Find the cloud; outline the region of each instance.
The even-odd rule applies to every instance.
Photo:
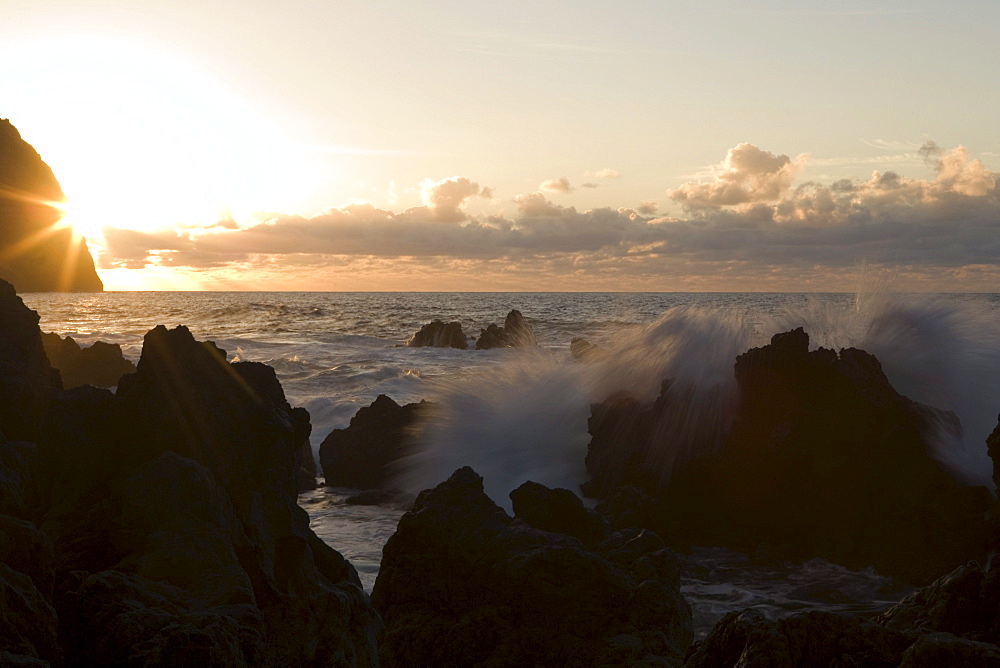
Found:
[[[617,170],[610,168],[605,168],[591,172],[591,171],[586,172],[586,176],[604,179],[617,178],[621,177],[621,173]]]
[[[686,201],[711,202],[710,206],[690,207],[685,218],[655,217],[659,202],[648,199],[635,208],[581,210],[552,203],[541,191],[515,197],[515,214],[468,218],[460,208],[467,197],[482,196],[482,188],[463,176],[425,184],[425,206],[394,212],[363,203],[337,208],[309,217],[273,214],[251,225],[148,232],[110,228],[105,233],[108,248],[101,258],[102,268],[160,265],[216,276],[258,268],[268,276],[280,277],[280,266],[304,276],[327,276],[326,289],[359,284],[360,275],[379,279],[374,289],[464,289],[487,276],[493,289],[536,289],[543,284],[564,289],[782,289],[851,289],[855,264],[864,259],[893,267],[911,284],[926,289],[991,289],[1000,278],[1000,188],[997,176],[963,147],[939,152],[927,179],[910,178],[891,171],[872,173],[868,179],[791,183],[789,173],[800,169],[792,159],[743,145],[732,150],[712,184],[687,184]],[[273,286],[288,285],[275,277]]]
[[[587,189],[594,189],[599,187],[599,184],[590,182],[586,182],[581,184],[581,187]]]
[[[539,190],[555,193],[567,193],[575,190],[570,184],[566,177],[563,177],[557,180],[547,180],[542,182],[539,186]]]
[[[714,172],[713,181],[706,184],[687,183],[669,193],[670,198],[679,202],[687,209],[693,211],[730,206],[745,205],[778,200],[791,185],[798,172],[804,167],[805,156],[801,155],[794,161],[786,155],[777,155],[764,151],[749,143],[742,143],[728,151],[723,163]]]
[[[564,212],[570,210],[576,212],[573,208],[568,209],[552,203],[540,192],[518,195],[513,200],[517,206],[519,212],[521,216],[526,218],[557,217],[562,216]]]
[[[459,222],[467,219],[461,207],[465,200],[471,197],[479,195],[488,198],[492,196],[492,189],[481,189],[478,183],[473,182],[465,177],[454,176],[440,181],[425,179],[421,182],[421,194],[422,200],[435,219],[444,222]]]

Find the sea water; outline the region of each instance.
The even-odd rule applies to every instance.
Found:
[[[144,333],[156,325],[187,325],[197,339],[215,341],[234,360],[260,361],[274,367],[291,404],[310,410],[314,451],[331,430],[346,427],[355,412],[385,393],[401,404],[426,399],[437,402],[434,420],[425,428],[401,484],[413,491],[442,482],[457,467],[469,464],[484,476],[486,491],[509,510],[508,492],[526,480],[573,489],[584,480],[589,405],[620,389],[651,400],[666,376],[696,398],[688,414],[677,416],[673,450],[657,454],[664,478],[678,460],[694,455],[685,448],[706,447],[710,430],[723,434],[734,395],[732,363],[749,346],[764,345],[774,333],[803,325],[814,346],[862,348],[878,356],[893,386],[911,398],[958,413],[965,434],[941,433],[933,454],[960,477],[976,484],[989,484],[992,469],[983,444],[1000,411],[1000,341],[1000,295],[907,295],[684,293],[442,293],[107,292],[99,294],[34,293],[22,296],[41,315],[41,329],[71,336],[84,345],[100,340],[121,344],[126,356],[137,361]],[[779,568],[730,551],[702,549],[684,557],[683,591],[694,609],[699,635],[727,611],[753,606],[774,618],[807,608],[874,613],[903,593],[893,582],[872,571],[853,572],[819,560]],[[352,561],[369,591],[375,579],[383,546],[404,508],[350,506],[343,503],[352,490],[322,489],[299,496],[316,533]],[[539,349],[466,350],[404,347],[405,340],[430,320],[457,321],[472,336],[491,323],[501,323],[509,309],[518,308],[531,323]],[[588,364],[573,360],[568,345],[578,336],[599,347],[604,354]]]

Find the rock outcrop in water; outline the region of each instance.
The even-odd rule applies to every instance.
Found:
[[[381,569],[371,597],[386,623],[380,642],[380,657],[384,666],[439,665],[681,665],[683,652],[691,640],[691,611],[680,595],[676,559],[654,535],[634,533],[612,534],[595,550],[570,536],[539,530],[509,516],[483,493],[482,478],[468,467],[457,470],[446,482],[421,493],[384,548]]]
[[[493,324],[482,330],[476,344],[476,350],[506,347],[529,347],[538,345],[530,325],[518,310],[511,310],[506,317],[504,326],[500,327]]]
[[[396,464],[412,453],[414,432],[421,415],[430,408],[431,404],[425,401],[401,406],[386,395],[379,395],[371,405],[359,409],[347,428],[333,430],[320,445],[319,458],[327,486],[353,487],[363,489],[370,489],[390,486],[397,471]]]
[[[83,348],[70,336],[63,338],[54,333],[42,333],[42,341],[46,355],[51,365],[60,372],[64,390],[84,385],[107,388],[116,387],[121,376],[135,372],[136,368],[132,362],[124,358],[121,348],[118,344],[96,341],[90,346]]]
[[[85,241],[68,228],[57,225],[63,216],[61,207],[65,197],[51,170],[32,147],[22,139],[18,131],[8,120],[0,119],[0,278],[9,282],[20,292],[53,291],[102,291],[103,287]]]
[[[460,323],[456,321],[447,324],[440,320],[436,319],[425,325],[406,342],[407,347],[450,347],[464,350],[468,348],[468,338],[463,331]]]
[[[661,421],[671,403],[686,400],[672,392],[669,381],[651,407],[620,396],[594,408],[590,423],[592,439],[586,463],[593,478],[588,490],[607,498],[622,484],[641,486],[659,496],[659,528],[679,543],[726,546],[750,552],[763,548],[787,558],[805,559],[817,556],[857,569],[869,566],[911,582],[926,583],[970,559],[985,558],[990,493],[983,487],[966,487],[952,478],[930,455],[931,441],[939,424],[958,429],[955,415],[910,401],[893,390],[875,357],[856,349],[809,351],[808,335],[800,329],[774,336],[770,345],[739,355],[734,368],[741,400],[731,431],[718,450],[676,465],[667,482],[650,463],[672,445],[663,436],[672,432]]]
[[[16,382],[25,391],[0,394],[0,461],[0,592],[5,602],[0,637],[0,662],[35,661],[74,665],[369,665],[375,663],[374,638],[381,625],[350,564],[309,530],[307,514],[296,505],[296,454],[308,430],[308,414],[290,409],[272,369],[259,363],[228,363],[217,346],[196,342],[186,328],[155,328],[146,335],[137,373],[123,377],[117,394],[87,386],[63,392],[44,355],[36,319],[7,284],[0,284],[0,383]]]

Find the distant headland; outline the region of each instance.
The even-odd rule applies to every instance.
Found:
[[[56,225],[64,215],[57,205],[65,200],[65,196],[52,171],[31,145],[24,141],[18,131],[8,120],[0,119],[0,277],[10,282],[18,292],[60,291],[65,292],[103,292],[103,284],[97,273],[84,238],[74,234],[72,228]]]

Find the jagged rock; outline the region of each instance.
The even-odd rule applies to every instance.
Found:
[[[63,654],[57,640],[57,615],[51,603],[53,582],[53,549],[50,539],[31,522],[6,515],[0,515],[0,665],[13,665],[18,660],[36,660],[60,664]]]
[[[530,325],[518,310],[511,310],[506,317],[503,328],[493,324],[482,330],[476,344],[476,350],[488,349],[502,347],[529,347],[538,345]]]
[[[1000,416],[998,416],[998,424],[987,438],[986,442],[988,449],[988,453],[990,457],[994,462],[993,477],[994,483],[1000,484],[1000,465],[997,464],[1000,462]]]
[[[314,490],[317,486],[317,469],[310,439],[312,428],[309,415],[305,408],[297,407],[291,412],[298,425],[298,430],[305,433],[297,454],[296,467],[296,478],[297,490],[301,492]]]
[[[515,517],[540,530],[572,536],[587,545],[595,545],[606,537],[608,530],[600,516],[585,508],[581,500],[572,491],[561,488],[551,489],[540,484],[529,481],[509,493]]]
[[[456,321],[448,323],[436,319],[425,325],[406,342],[406,346],[413,347],[451,347],[464,350],[468,348],[468,339],[462,329],[461,323]]]
[[[0,625],[2,661],[65,661],[72,665],[191,664],[226,665],[372,665],[377,661],[374,639],[381,625],[350,564],[309,530],[307,513],[296,505],[296,470],[301,466],[300,447],[310,432],[308,413],[290,408],[272,368],[256,363],[229,364],[217,346],[196,342],[187,329],[158,327],[147,334],[136,373],[122,377],[117,395],[88,385],[62,392],[48,381],[37,394],[0,394],[0,416],[32,410],[44,418],[36,423],[4,421],[4,431],[18,429],[37,437],[38,447],[0,440],[0,511],[20,516],[0,521],[4,540],[0,555],[12,544],[17,556],[3,558],[3,610],[12,610],[35,636]],[[36,320],[25,320],[19,300],[12,319],[0,318],[0,361],[14,378],[52,380],[48,362],[23,363],[42,350]],[[58,613],[60,647],[46,648],[45,641]],[[11,308],[12,300],[0,297],[0,309]]]
[[[0,119],[0,278],[12,283],[19,292],[54,291],[103,291],[103,285],[94,268],[94,263],[84,240],[68,227],[61,228],[56,225],[63,216],[60,206],[66,199],[51,170],[32,147],[22,139],[18,131],[8,120]]]
[[[29,576],[12,568],[0,561],[0,664],[5,665],[38,662],[38,665],[61,664],[63,655],[57,640],[57,615],[51,604],[35,585]]]
[[[268,659],[259,611],[253,604],[239,603],[207,607],[179,587],[115,570],[108,570],[93,574],[80,574],[84,579],[61,602],[63,636],[72,652],[71,660],[74,665],[193,665],[244,666],[263,665]]]
[[[934,424],[959,429],[955,415],[910,401],[893,390],[875,357],[856,349],[809,351],[809,337],[801,328],[774,336],[771,344],[738,356],[734,371],[740,399],[732,428],[719,445],[690,460],[675,462],[667,480],[654,464],[671,457],[670,426],[664,416],[684,415],[686,396],[667,381],[653,406],[620,396],[593,407],[590,427],[593,436],[586,462],[593,479],[587,489],[607,498],[621,485],[638,485],[657,496],[662,533],[676,544],[721,545],[752,553],[762,547],[779,556],[802,560],[818,556],[856,569],[870,566],[913,583],[926,583],[970,559],[985,557],[990,493],[983,487],[967,487],[956,481],[929,453]]]
[[[0,433],[0,513],[14,516],[22,519],[30,517],[32,511],[37,505],[35,482],[38,464],[38,449],[35,444],[23,442],[8,442]]]
[[[432,405],[424,401],[401,406],[386,395],[379,395],[370,406],[361,408],[351,420],[348,428],[333,430],[320,445],[319,456],[327,486],[337,486],[367,489],[389,486],[396,472],[396,465],[402,459],[411,454],[413,433],[421,415]]]
[[[64,389],[69,389],[83,385],[92,385],[96,387],[108,388],[117,386],[120,376],[136,372],[135,364],[124,358],[120,345],[98,341],[82,349],[72,337],[61,338],[56,333],[42,333],[42,340],[46,355],[51,365],[60,372]]]
[[[51,368],[39,337],[39,315],[25,305],[10,283],[0,279],[0,430],[7,438],[15,440],[37,441],[43,425],[45,415],[49,405],[61,386],[58,372]]]
[[[506,337],[503,332],[503,328],[499,327],[495,324],[491,324],[486,328],[482,329],[480,335],[477,340],[475,350],[481,350],[502,347],[507,347]]]
[[[610,499],[598,504],[594,509],[606,518],[612,528],[618,530],[634,527],[648,528],[655,530],[659,522],[656,518],[659,513],[657,508],[658,502],[654,497],[637,487],[626,485],[617,489]]]
[[[891,607],[877,618],[878,623],[890,628],[911,633],[946,632],[961,636],[982,639],[997,620],[1000,610],[997,606],[1000,600],[985,587],[986,575],[978,563],[970,562],[941,577],[932,584],[913,593]]]
[[[993,644],[978,642],[957,638],[947,633],[933,633],[921,637],[907,649],[902,658],[899,668],[939,668],[943,666],[961,666],[967,668],[1000,668],[1000,648]]]
[[[748,668],[791,668],[795,666],[878,665],[890,666],[898,664],[912,639],[903,633],[884,628],[859,618],[823,612],[810,612],[777,621],[769,620],[755,609],[728,613],[716,625],[705,639],[691,648],[685,665],[694,668],[725,666],[744,666]]]
[[[667,549],[641,556],[626,567],[618,566],[570,536],[541,531],[507,515],[483,493],[482,478],[468,467],[457,470],[446,482],[421,493],[384,548],[381,568],[373,592],[373,601],[387,623],[379,645],[383,665],[637,665],[677,665],[692,636],[690,609],[679,594],[677,566]]]

